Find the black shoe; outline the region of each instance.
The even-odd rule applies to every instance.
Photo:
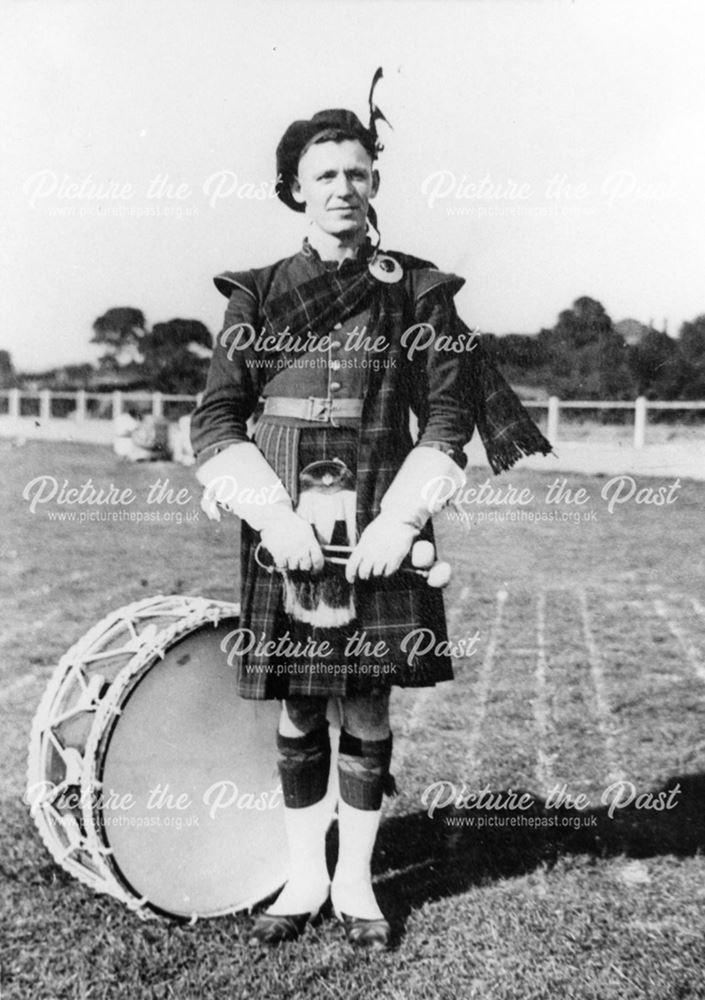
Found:
[[[257,917],[250,936],[249,944],[254,946],[258,945],[273,946],[283,942],[296,940],[300,937],[309,921],[313,921],[318,915],[318,910],[313,913],[307,913],[292,915],[279,915],[262,913]]]
[[[353,946],[371,951],[386,951],[389,947],[391,932],[390,924],[383,918],[367,919],[354,917],[344,913],[340,913],[336,911],[335,915],[344,927],[346,938]]]

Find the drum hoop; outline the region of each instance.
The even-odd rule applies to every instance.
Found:
[[[120,622],[129,629],[133,622],[149,611],[178,616],[175,625],[165,625],[158,630],[151,645],[135,652],[117,674],[96,710],[83,753],[83,766],[81,772],[82,814],[85,822],[84,790],[88,761],[88,748],[94,744],[93,734],[103,703],[125,672],[131,671],[136,658],[154,654],[154,645],[180,623],[192,631],[211,621],[215,626],[221,619],[240,615],[240,604],[201,597],[182,595],[156,595],[124,606],[108,614],[79,638],[60,659],[48,681],[32,721],[28,751],[26,776],[28,801],[33,787],[45,781],[42,765],[46,758],[46,745],[51,727],[51,709],[70,679],[73,671],[100,638]],[[127,892],[115,877],[111,868],[105,864],[98,842],[86,826],[86,836],[81,846],[97,870],[93,871],[72,858],[73,850],[62,850],[54,832],[54,824],[48,819],[49,806],[41,803],[30,811],[41,840],[55,862],[80,882],[96,892],[113,896],[143,917],[147,916],[143,902],[135,895]]]
[[[184,595],[157,595],[124,606],[112,612],[100,620],[77,640],[60,659],[48,681],[34,716],[31,727],[27,761],[27,789],[28,797],[33,786],[44,781],[45,776],[41,766],[46,757],[46,744],[50,728],[51,710],[54,704],[70,681],[73,670],[81,662],[97,641],[119,622],[126,625],[143,612],[156,606],[178,601],[183,608]],[[31,809],[31,815],[42,841],[54,860],[71,875],[97,892],[109,891],[101,885],[101,876],[89,870],[71,857],[72,852],[59,852],[54,833],[54,826],[45,815],[46,807]],[[84,850],[90,854],[87,843]]]
[[[99,793],[101,786],[97,765],[116,725],[125,697],[130,695],[150,668],[180,639],[185,638],[209,623],[216,627],[222,620],[239,615],[240,605],[222,602],[213,602],[216,606],[215,613],[196,608],[194,614],[158,634],[160,650],[148,647],[142,653],[131,660],[115,678],[98,709],[86,743],[81,785]],[[82,798],[81,807],[87,840],[96,845],[104,845],[104,838],[96,821],[101,811],[97,805],[97,796],[90,795]],[[140,910],[145,908],[157,915],[163,915],[165,911],[154,905],[145,897],[140,897],[135,894],[132,898],[133,907]],[[130,889],[129,883],[116,864],[117,871],[108,865],[112,878],[117,881],[123,891]],[[234,912],[231,906],[219,911],[209,912],[208,916],[218,916]],[[241,904],[241,909],[249,908],[261,899],[257,898]],[[97,851],[104,855],[109,846],[97,846]],[[194,912],[189,920],[194,923],[199,917]]]

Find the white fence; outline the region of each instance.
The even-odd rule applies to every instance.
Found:
[[[0,391],[0,437],[21,437],[105,444],[113,444],[115,419],[128,410],[176,421],[193,410],[199,397],[188,395],[174,395],[155,392],[148,393],[115,391],[111,393],[93,393],[82,390],[67,392],[46,390],[30,391],[13,389]]]
[[[199,396],[115,391],[111,393],[92,393],[81,390],[73,392],[59,392],[43,390],[33,392],[12,389],[0,391],[0,436],[9,437],[19,436],[109,444],[114,440],[113,420],[129,408],[175,421],[192,411],[198,400]],[[646,444],[649,412],[663,410],[690,411],[705,411],[705,401],[647,401],[644,396],[632,401],[565,401],[553,396],[544,401],[525,401],[524,405],[530,410],[546,410],[546,435],[554,446],[560,439],[560,417],[562,411],[573,410],[599,411],[608,410],[633,410],[633,446],[639,450]]]
[[[560,414],[561,410],[587,410],[591,411],[614,410],[634,410],[633,433],[633,446],[637,449],[643,448],[646,443],[646,435],[649,411],[667,410],[686,411],[705,411],[705,401],[653,401],[641,396],[632,401],[586,401],[562,400],[552,395],[547,401],[524,401],[524,405],[529,409],[539,407],[547,410],[547,421],[546,436],[554,446],[560,439],[559,432]]]

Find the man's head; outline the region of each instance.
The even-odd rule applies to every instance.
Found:
[[[370,200],[376,195],[380,179],[373,163],[377,154],[376,136],[362,125],[356,115],[349,111],[338,109],[316,113],[311,120],[294,122],[286,131],[277,149],[277,194],[286,205],[296,211],[305,212],[314,223],[329,234],[341,236],[364,229]]]
[[[337,237],[350,236],[365,229],[370,199],[375,197],[379,186],[379,176],[369,153],[358,139],[326,137],[326,133],[321,137],[314,139],[303,151],[298,164],[297,174],[291,185],[292,198],[299,204],[304,206],[308,218],[324,232]]]

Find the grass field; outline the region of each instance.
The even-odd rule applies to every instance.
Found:
[[[30,722],[52,668],[70,645],[110,610],[160,592],[236,599],[236,522],[213,524],[184,518],[198,509],[191,471],[165,464],[138,467],[119,464],[106,448],[62,444],[1,442],[5,496],[2,540],[4,628],[0,666],[2,920],[1,1000],[71,998],[352,998],[525,1000],[558,997],[568,1000],[680,1000],[705,996],[705,564],[701,541],[705,485],[682,481],[667,505],[623,502],[610,511],[605,479],[566,474],[566,487],[587,491],[583,506],[545,502],[556,473],[509,472],[492,483],[531,491],[530,520],[508,520],[517,505],[464,506],[464,519],[436,518],[440,547],[456,568],[446,597],[451,635],[457,641],[479,633],[472,655],[458,658],[455,681],[432,690],[396,691],[393,710],[398,797],[389,801],[374,863],[378,895],[394,926],[394,949],[375,959],[351,951],[330,919],[270,956],[251,951],[246,944],[251,917],[235,915],[184,926],[164,921],[142,922],[112,898],[96,896],[56,867],[39,839],[22,798]],[[145,523],[56,520],[49,516],[73,509],[52,501],[31,509],[22,489],[39,475],[78,487],[90,476],[97,487],[132,487],[139,497],[132,509],[146,511],[148,490],[159,478],[194,492],[181,517]],[[422,797],[427,786],[442,781],[466,789],[530,793],[533,806],[521,814],[494,802],[482,810],[447,806],[429,817]],[[643,798],[610,811],[605,789],[620,781]],[[555,787],[583,799],[584,809],[554,808]],[[482,482],[490,473],[475,469],[470,482]],[[177,508],[162,502],[152,508],[164,513]],[[645,480],[637,487],[672,485]]]

